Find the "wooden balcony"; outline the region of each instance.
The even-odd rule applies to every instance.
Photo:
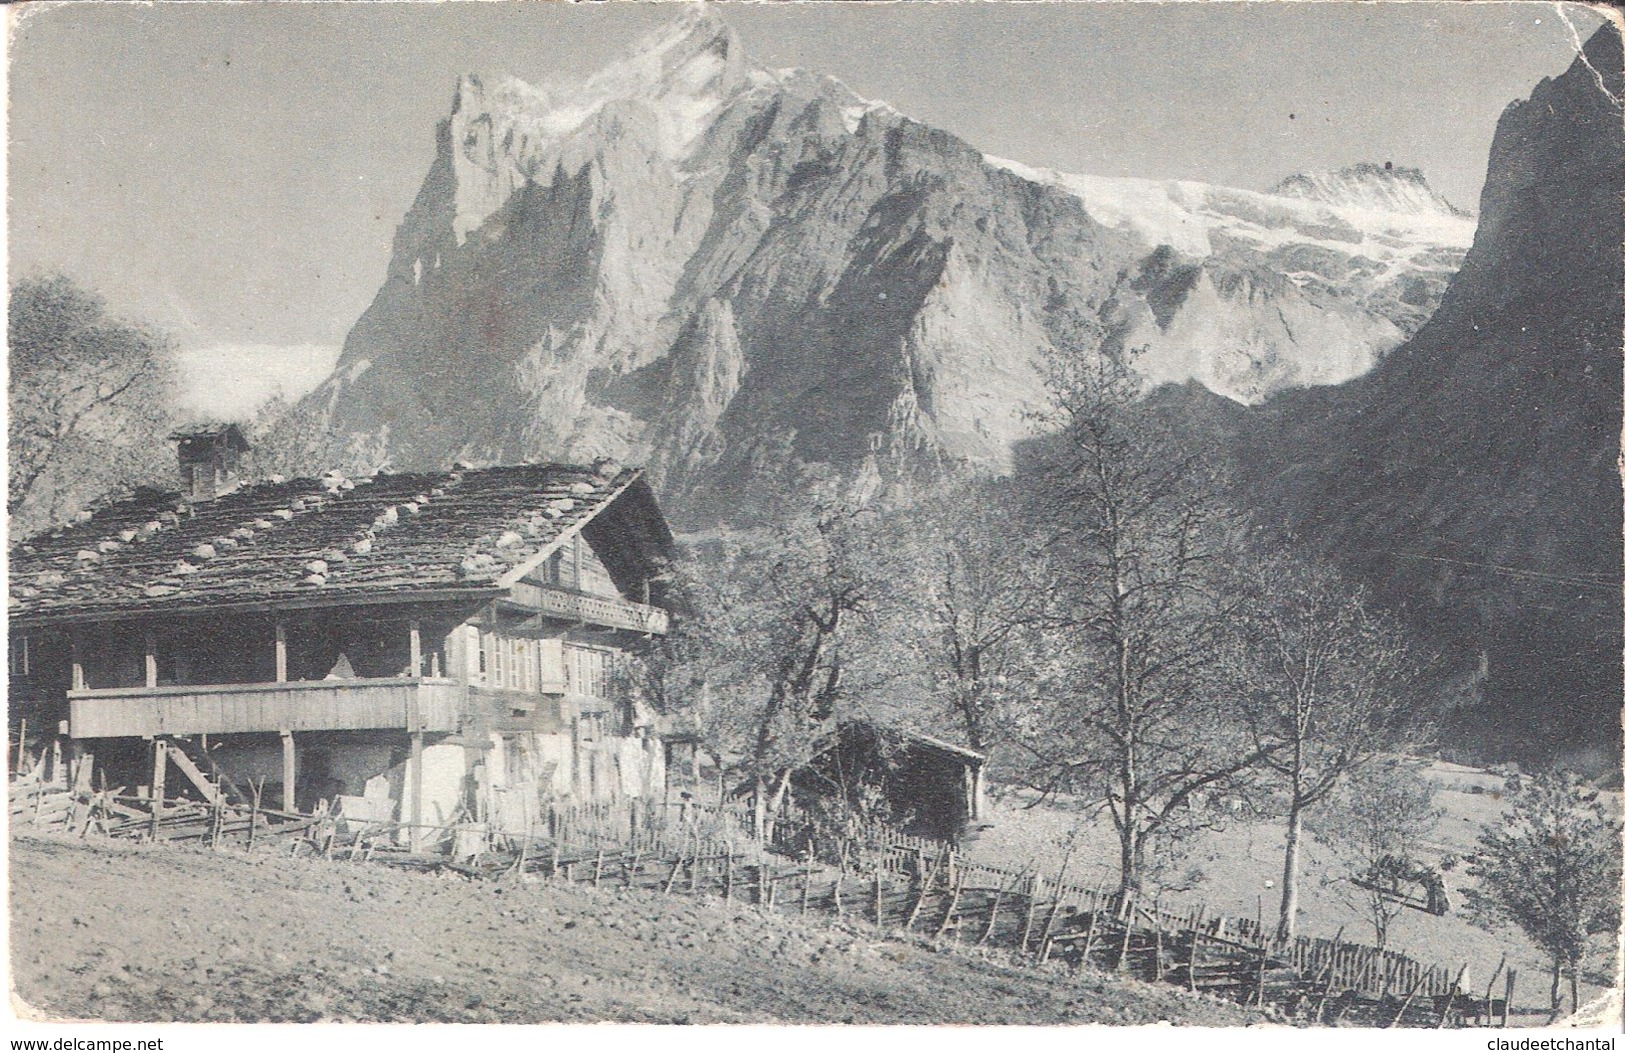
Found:
[[[514,602],[552,618],[650,634],[666,634],[669,621],[667,612],[660,608],[623,599],[587,594],[551,586],[520,582],[514,586],[510,596]]]
[[[466,696],[465,686],[448,678],[364,678],[276,683],[169,686],[89,690],[68,693],[71,737],[78,738],[337,730],[394,729],[413,731],[457,731]]]

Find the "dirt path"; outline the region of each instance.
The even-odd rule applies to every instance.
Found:
[[[141,1020],[351,1020],[512,1022],[553,1021],[911,1023],[1178,1023],[1214,1026],[1254,1023],[1263,1018],[1240,1007],[1166,987],[1047,968],[1017,967],[969,948],[944,950],[704,899],[398,872],[375,865],[218,853],[178,847],[18,837],[10,844],[12,987],[19,1015],[61,1018]]]

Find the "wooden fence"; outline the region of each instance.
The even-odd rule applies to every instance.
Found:
[[[1517,973],[1501,964],[1480,994],[1462,989],[1467,967],[1426,966],[1395,952],[1312,936],[1281,944],[1253,920],[1210,916],[1204,907],[1174,910],[1099,886],[1090,888],[1066,881],[1067,863],[1053,877],[964,859],[954,848],[873,825],[848,829],[837,863],[822,862],[814,850],[788,860],[752,840],[753,818],[745,809],[647,805],[634,801],[547,807],[525,831],[496,831],[471,822],[424,828],[323,813],[304,815],[225,801],[156,801],[115,788],[94,790],[59,760],[44,760],[10,785],[11,823],[87,835],[132,836],[367,861],[420,870],[449,870],[480,878],[533,874],[570,882],[712,896],[804,916],[824,916],[889,934],[909,934],[958,944],[1005,948],[1043,962],[1063,961],[1275,1008],[1301,1023],[1426,1027],[1508,1022]]]

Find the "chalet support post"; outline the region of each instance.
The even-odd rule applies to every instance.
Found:
[[[409,846],[414,853],[419,850],[422,834],[421,827],[423,815],[423,734],[420,728],[414,726],[411,737],[411,749],[409,765],[409,779],[411,786]]]
[[[277,683],[287,682],[288,676],[287,625],[285,619],[277,618],[275,625],[275,679]]]
[[[410,666],[408,675],[412,677],[418,677],[422,675],[422,657],[420,621],[414,618],[409,620],[409,660]]]
[[[282,748],[282,806],[284,811],[292,813],[297,811],[296,800],[297,757],[295,740],[291,731],[283,729],[280,733]]]
[[[147,688],[154,688],[158,686],[158,672],[156,650],[156,635],[154,629],[148,628],[143,631],[144,661],[144,683]]]
[[[84,668],[83,655],[84,648],[82,630],[75,628],[71,634],[71,677],[72,691],[82,691],[86,689],[86,680]]]

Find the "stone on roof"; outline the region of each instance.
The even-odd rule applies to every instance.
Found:
[[[81,521],[34,536],[12,547],[10,613],[13,620],[48,621],[316,597],[342,604],[393,593],[449,590],[490,591],[501,578],[583,526],[631,486],[647,492],[638,469],[626,469],[607,477],[590,468],[556,463],[425,473],[379,475],[370,480],[301,479],[253,484],[207,502],[190,502],[174,492],[146,490],[105,505]]]

